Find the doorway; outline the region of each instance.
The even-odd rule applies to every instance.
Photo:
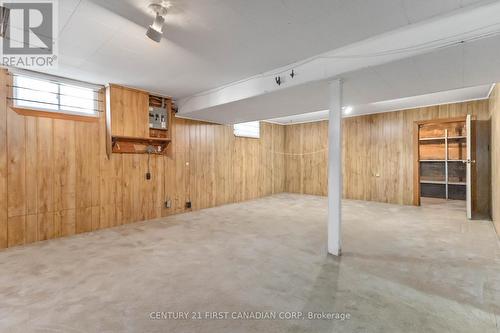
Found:
[[[453,203],[454,206],[465,208],[469,220],[472,216],[474,189],[473,182],[475,171],[475,151],[474,147],[472,119],[471,114],[463,117],[434,120],[420,121],[415,123],[415,163],[414,200],[416,205],[425,205],[448,204]]]

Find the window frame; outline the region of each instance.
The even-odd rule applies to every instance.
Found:
[[[102,105],[101,97],[102,97],[101,87],[96,85],[87,84],[83,82],[76,81],[42,75],[32,75],[24,73],[12,72],[11,75],[12,77],[10,107],[19,114],[27,116],[45,117],[59,119],[86,121],[97,121],[100,117]],[[57,109],[23,105],[19,101],[19,91],[24,89],[36,91],[38,90],[28,87],[21,87],[16,84],[16,77],[22,77],[30,79],[53,83],[57,86],[57,93],[47,91],[47,93],[56,94],[57,104],[49,104],[57,107]],[[73,111],[69,109],[65,109],[66,106],[61,105],[61,86],[65,86],[83,89],[87,89],[93,92],[94,108],[85,110],[92,110],[92,113]],[[45,101],[37,101],[35,97],[33,103],[43,104]],[[72,97],[79,98],[77,95]],[[77,106],[72,108],[79,108]],[[66,107],[71,108],[71,106]]]
[[[259,121],[253,121],[249,122],[239,123],[233,124],[233,135],[236,137],[242,138],[259,139],[261,138],[261,122]],[[236,126],[239,125],[250,124],[253,123],[257,123],[258,125],[258,134],[254,135],[247,135],[237,134],[237,131]]]

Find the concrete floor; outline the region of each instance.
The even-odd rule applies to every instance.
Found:
[[[0,332],[334,332],[500,332],[500,245],[490,222],[465,222],[463,207],[455,205],[432,205],[420,208],[354,201],[344,201],[343,255],[340,259],[327,255],[325,249],[326,198],[285,194],[249,202],[224,206],[146,223],[141,223],[0,251]],[[155,312],[201,311],[203,319],[207,311],[229,312],[229,318],[239,311],[280,315],[288,311],[309,312],[341,312],[350,314],[350,320],[151,320],[150,313]]]

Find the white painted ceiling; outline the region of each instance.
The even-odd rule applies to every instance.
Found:
[[[500,52],[500,2],[496,1],[473,8],[466,8],[395,30],[292,64],[221,87],[188,97],[179,101],[181,115],[189,118],[226,123],[232,123],[281,117],[325,110],[329,108],[329,80],[340,78],[344,81],[343,103],[361,109],[364,105],[446,91],[485,85],[500,81],[500,62],[497,56]],[[275,73],[280,73],[285,80],[279,87],[274,81]],[[292,68],[299,74],[291,80],[288,74]],[[457,90],[463,93],[462,100],[468,99],[466,90]],[[434,45],[425,49],[419,45]],[[391,50],[405,50],[396,52]]]
[[[387,104],[388,109],[393,109],[389,101],[424,95],[458,89],[490,85],[495,82],[500,82],[500,58],[496,55],[500,54],[500,36],[490,38],[404,59],[343,74],[344,86],[344,105],[349,105],[360,111],[368,105],[367,112],[380,111],[369,109],[373,103]],[[325,110],[329,108],[329,87],[327,81],[316,81],[275,92],[220,105],[183,115],[185,117],[221,123],[234,123],[283,117]],[[463,96],[454,96],[458,100],[470,99],[466,90],[458,90]],[[425,102],[419,105],[429,104]]]
[[[420,107],[437,105],[476,100],[488,99],[492,85],[484,85],[475,87],[459,89],[423,95],[371,103],[358,105],[354,107],[350,106],[353,109],[348,113],[344,113],[344,117],[350,117],[385,112],[410,109]],[[328,120],[329,110],[320,111],[307,113],[277,118],[269,119],[267,121],[279,124],[285,125],[310,122]]]
[[[173,0],[170,13],[167,17],[164,39],[159,45],[147,39],[144,34],[153,17],[147,10],[148,1],[142,0],[59,0],[60,16],[60,46],[59,69],[50,73],[100,84],[112,82],[144,89],[180,98],[238,80],[324,52],[334,49],[430,18],[444,15],[459,8],[492,2],[488,0],[319,0]]]

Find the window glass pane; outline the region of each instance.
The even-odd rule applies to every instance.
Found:
[[[35,108],[39,108],[49,110],[57,110],[58,108],[57,84],[46,81],[24,77],[15,76],[14,84],[15,86],[14,91],[15,105],[20,107]]]
[[[16,74],[15,79],[15,87],[21,87],[28,88],[34,90],[47,92],[58,93],[58,84],[54,82],[22,76],[17,76]]]
[[[235,124],[234,127],[234,135],[236,136],[243,137],[256,138],[260,138],[260,122],[258,121],[254,121],[256,122],[251,122]]]
[[[58,107],[57,104],[46,104],[38,102],[33,102],[21,100],[17,100],[15,104],[16,107],[32,109],[39,109],[51,111],[58,111]]]
[[[81,113],[91,115],[97,114],[94,108],[86,108],[67,106],[61,106],[61,107],[60,111],[65,112],[69,111],[70,112]]]
[[[95,112],[97,102],[95,100],[97,97],[95,91],[91,89],[72,86],[64,85],[60,85],[60,91],[61,109],[64,110],[91,114]]]
[[[92,89],[74,86],[62,84],[60,86],[60,94],[65,95],[87,99],[94,99],[94,90]]]

